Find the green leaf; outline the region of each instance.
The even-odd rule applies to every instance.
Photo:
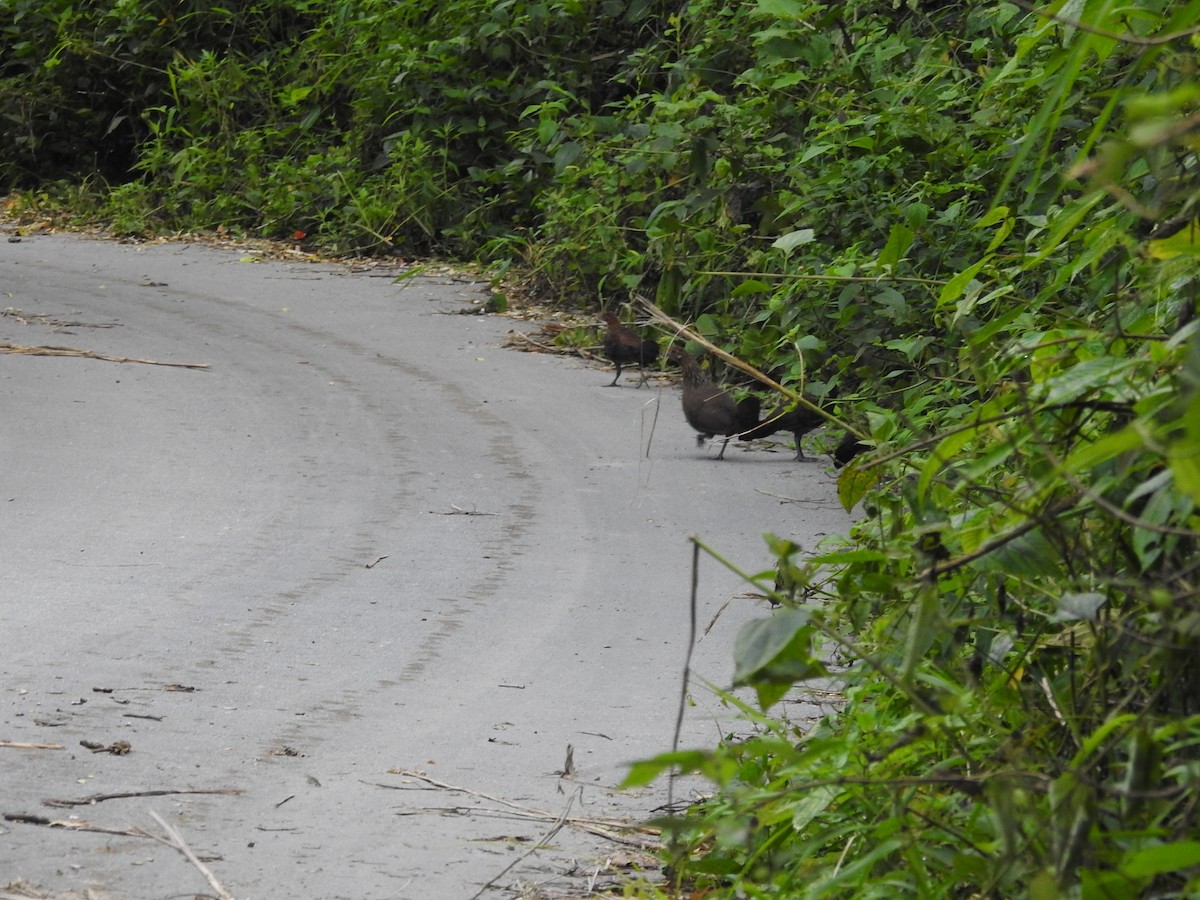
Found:
[[[915,237],[915,232],[906,226],[898,224],[892,224],[887,242],[877,258],[878,266],[895,266],[903,259],[905,254],[911,246]]]
[[[917,202],[908,205],[905,209],[905,217],[906,223],[910,229],[918,230],[924,227],[928,221],[930,211],[930,207],[924,203]]]
[[[1083,396],[1098,393],[1108,395],[1119,392],[1124,385],[1129,370],[1138,364],[1138,360],[1106,355],[1078,363],[1044,380],[1039,398],[1045,405],[1055,405],[1077,400]],[[1116,390],[1101,391],[1105,386]]]
[[[1177,489],[1184,492],[1194,503],[1200,505],[1200,390],[1194,390],[1182,418],[1187,426],[1181,436],[1171,444],[1168,453],[1168,460]]]
[[[1008,217],[1010,212],[1009,207],[1005,206],[996,206],[987,211],[975,224],[977,228],[986,228],[1003,221]]]
[[[813,654],[810,612],[804,609],[785,609],[768,618],[747,623],[738,633],[734,646],[735,669],[733,687],[755,687],[762,710],[768,709],[797,682],[825,674],[825,667]]]
[[[1026,578],[1043,577],[1054,577],[1061,574],[1062,568],[1059,552],[1046,536],[1041,528],[1036,528],[998,547],[972,564],[976,570]]]
[[[796,832],[800,832],[819,815],[824,812],[839,795],[838,789],[831,785],[820,785],[816,787],[805,789],[799,786],[793,790],[803,790],[803,794],[792,810],[792,827]]]
[[[972,282],[988,260],[985,258],[973,264],[953,277],[943,287],[939,295],[938,306],[945,307],[955,302],[965,291],[968,285]]]
[[[781,250],[785,255],[789,255],[797,247],[812,242],[815,238],[815,231],[811,228],[804,228],[783,235],[775,240],[772,244],[772,248]]]
[[[661,775],[674,769],[684,773],[700,771],[709,762],[711,754],[705,751],[688,750],[661,754],[650,759],[637,761],[631,764],[629,772],[620,785],[621,789],[641,787],[648,785]]]
[[[1132,853],[1120,868],[1128,876],[1136,878],[1151,877],[1194,867],[1200,865],[1200,841],[1183,841],[1174,843],[1157,845]]]
[[[1127,427],[1091,443],[1085,444],[1067,456],[1064,462],[1065,471],[1075,474],[1084,473],[1116,457],[1141,447],[1144,440],[1134,427]]]
[[[774,286],[764,281],[753,279],[747,279],[736,286],[731,292],[730,297],[737,298],[747,295],[770,292],[774,290]]]
[[[798,0],[757,0],[757,14],[774,17],[781,19],[799,19],[807,8],[807,4],[803,4]]]
[[[697,318],[695,325],[695,329],[701,334],[706,337],[714,337],[720,334],[720,326],[716,319],[710,314],[703,314]]]
[[[1167,238],[1151,241],[1146,250],[1153,259],[1174,259],[1181,256],[1200,257],[1200,220],[1194,220]]]
[[[860,466],[858,460],[854,460],[841,470],[837,480],[837,489],[839,502],[846,511],[850,512],[879,481],[882,473],[878,466],[867,469]]]

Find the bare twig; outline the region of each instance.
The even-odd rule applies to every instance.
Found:
[[[197,364],[159,361],[147,359],[111,356],[92,351],[61,347],[47,346],[25,346],[8,343],[0,343],[0,351],[18,355],[45,356],[61,356],[85,358],[122,363],[132,363],[193,369],[209,369],[208,364]]]
[[[177,850],[182,853],[205,878],[221,900],[235,900],[232,894],[228,892],[211,871],[194,853],[178,831],[152,810],[150,814],[164,830]]]
[[[721,616],[732,602],[732,598],[725,601],[712,617],[704,630],[702,638],[707,637]]]
[[[658,842],[650,839],[630,837],[612,830],[616,828],[632,831],[640,830],[646,833],[654,833],[652,829],[636,827],[627,822],[617,819],[593,817],[569,817],[566,822],[572,827],[613,842],[646,850],[658,850]],[[435,788],[460,793],[495,803],[514,811],[522,817],[545,821],[555,819],[554,814],[522,805],[496,796],[436,780],[416,770],[392,769],[389,773],[419,780]],[[371,785],[391,790],[411,790],[403,786],[383,784],[374,782],[363,782]]]
[[[237,796],[243,792],[239,789],[160,789],[152,790],[95,794],[74,800],[66,799],[51,799],[43,800],[44,805],[57,808],[68,808],[77,806],[92,805],[112,799],[122,799],[178,795],[222,795]]]
[[[46,750],[60,750],[64,749],[64,745],[56,743],[25,743],[0,740],[0,748],[23,749]]]
[[[519,857],[511,862],[505,868],[486,883],[470,899],[477,900],[501,878],[519,864],[542,848],[546,847],[548,843],[562,828],[567,821],[569,812],[576,799],[582,794],[582,788],[578,788],[568,800],[566,805],[554,824],[540,840]]]
[[[494,516],[498,513],[490,512],[481,512],[474,509],[469,510],[458,506],[454,504],[450,504],[450,511],[440,512],[432,510],[430,512],[434,514],[443,515],[489,516]]]
[[[15,813],[3,813],[3,819],[8,822],[54,828],[72,831],[87,832],[130,837],[155,837],[140,829],[121,829],[94,825],[89,822],[80,820],[58,820],[29,814]]]

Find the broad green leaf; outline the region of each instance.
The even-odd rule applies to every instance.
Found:
[[[1028,578],[1058,576],[1062,571],[1062,565],[1058,551],[1046,537],[1041,528],[1036,528],[1004,544],[972,563],[973,568],[983,571]]]
[[[804,609],[785,609],[768,618],[749,622],[740,629],[734,647],[735,669],[733,687],[751,686],[756,690],[761,708],[765,710],[775,703],[797,682],[827,673],[824,666],[814,655],[809,611]]]
[[[1176,872],[1200,865],[1200,841],[1181,841],[1173,843],[1156,845],[1132,853],[1121,867],[1122,871],[1127,875],[1135,878],[1150,877],[1172,872]]]
[[[1185,493],[1195,503],[1200,505],[1200,390],[1193,390],[1192,396],[1183,415],[1186,427],[1183,433],[1170,447],[1168,454],[1168,462],[1174,477],[1174,482],[1177,488]]]
[[[1055,405],[1077,400],[1082,396],[1093,393],[1106,386],[1114,388],[1109,393],[1124,394],[1127,373],[1138,364],[1138,360],[1111,356],[1104,356],[1084,361],[1071,366],[1060,374],[1049,377],[1041,385],[1042,390],[1039,399],[1047,405]]]
[[[695,325],[696,331],[707,337],[717,336],[720,332],[720,325],[714,317],[708,314],[703,314],[697,318]]]
[[[993,236],[988,245],[986,252],[990,254],[996,250],[1010,235],[1014,228],[1016,220],[1013,218],[1006,218]]]
[[[985,258],[973,264],[953,277],[943,287],[938,298],[938,307],[944,307],[956,302],[986,263],[989,261]]]
[[[1089,471],[1099,465],[1123,454],[1142,447],[1142,436],[1132,427],[1127,427],[1091,443],[1085,444],[1064,459],[1064,468],[1070,473],[1079,474]]]
[[[915,237],[915,232],[906,226],[898,224],[893,224],[890,230],[888,239],[877,259],[878,266],[895,266],[901,261],[912,244]]]
[[[786,254],[790,254],[796,247],[812,242],[815,238],[815,231],[811,228],[804,228],[786,234],[781,236],[774,241],[771,246],[782,251]]]
[[[774,286],[764,281],[753,279],[747,279],[736,286],[731,292],[730,297],[737,298],[748,295],[760,293],[765,293],[775,290]]]
[[[822,565],[843,565],[886,561],[889,557],[881,551],[864,548],[857,548],[848,550],[836,551],[815,556],[809,558],[809,562]]]
[[[924,496],[927,492],[932,480],[943,468],[951,463],[962,449],[968,445],[975,437],[979,429],[978,426],[959,430],[947,436],[940,441],[930,454],[922,471],[917,489],[920,496]]]
[[[922,659],[936,638],[936,631],[941,619],[940,612],[940,596],[935,587],[927,586],[921,593],[915,604],[905,645],[904,658],[900,675],[906,682],[911,679]]]
[[[918,230],[924,227],[928,221],[930,211],[930,207],[924,203],[917,202],[908,205],[905,209],[905,217],[906,223],[910,229]]]
[[[800,0],[757,0],[757,14],[786,19],[800,19],[809,6],[800,2]]]
[[[880,480],[882,473],[879,467],[864,468],[859,464],[858,460],[854,460],[842,469],[837,480],[838,499],[842,506],[847,512],[851,511]]]
[[[1173,455],[1169,458],[1169,462],[1176,487],[1185,493],[1195,504],[1200,505],[1200,457],[1193,454],[1187,455]]]
[[[1188,225],[1166,238],[1149,241],[1147,251],[1148,255],[1157,260],[1167,260],[1182,256],[1200,256],[1200,220],[1192,220]]]
[[[802,792],[799,800],[792,809],[792,827],[795,831],[800,832],[819,815],[824,812],[839,795],[839,790],[831,785],[822,785],[811,788],[797,786],[793,789]]]
[[[637,761],[631,764],[629,772],[621,784],[622,788],[642,787],[649,784],[663,774],[676,769],[681,772],[693,772],[702,770],[711,759],[711,753],[704,751],[688,750],[661,754],[650,759]]]
[[[974,227],[981,228],[987,228],[999,222],[1005,221],[1009,217],[1010,211],[1009,206],[996,206],[987,211],[976,223]]]

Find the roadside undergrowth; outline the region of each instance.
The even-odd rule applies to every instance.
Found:
[[[108,9],[14,2],[0,10],[1,183],[14,215],[101,223],[123,235],[207,231],[289,240],[324,253],[471,259],[561,308],[617,308],[643,297],[710,347],[769,377],[783,395],[820,407],[860,439],[860,454],[838,474],[838,496],[857,524],[814,548],[768,534],[777,566],[745,576],[780,609],[747,627],[736,644],[736,685],[754,696],[724,695],[752,731],[709,748],[680,749],[632,767],[630,785],[688,770],[712,781],[713,797],[664,823],[669,881],[631,892],[739,897],[1167,897],[1199,895],[1200,660],[1200,340],[1197,315],[1200,0],[947,3],[807,0],[466,3],[257,2],[231,9],[136,1]],[[780,712],[798,685],[827,674],[836,659],[846,707],[806,730]]]

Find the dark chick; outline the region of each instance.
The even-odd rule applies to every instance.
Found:
[[[683,374],[682,405],[686,420],[698,432],[697,443],[699,447],[717,434],[726,437],[717,459],[722,459],[730,437],[752,428],[757,424],[760,405],[757,397],[749,396],[739,403],[726,391],[717,386],[700,368],[696,361],[685,351],[676,347],[671,350],[668,358],[681,366]]]
[[[801,444],[801,436],[825,423],[825,417],[805,406],[798,405],[791,409],[780,407],[756,426],[741,434],[741,440],[751,440],[764,438],[781,431],[791,432],[795,438],[796,450],[796,460],[804,460]]]
[[[603,344],[604,355],[616,364],[616,373],[613,380],[608,386],[616,385],[625,363],[636,363],[641,371],[641,378],[638,388],[646,381],[645,366],[654,363],[659,353],[658,343],[651,339],[644,339],[635,331],[622,323],[616,315],[611,312],[602,312],[601,319],[605,322],[607,329]]]

